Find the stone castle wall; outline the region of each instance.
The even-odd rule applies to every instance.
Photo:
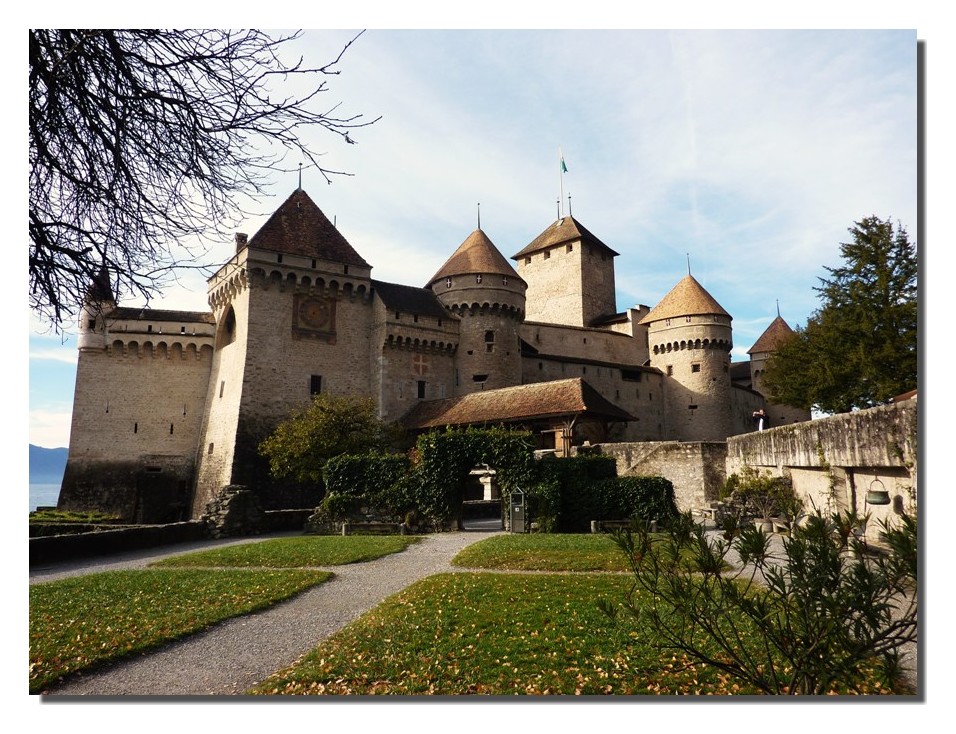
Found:
[[[705,507],[719,496],[720,487],[729,475],[740,472],[747,466],[791,479],[795,492],[804,500],[807,511],[818,508],[826,512],[853,509],[861,515],[870,514],[866,532],[871,539],[877,539],[881,520],[891,522],[902,513],[915,513],[917,508],[917,444],[918,424],[917,401],[913,399],[899,403],[731,437],[725,442],[703,443],[653,442],[602,444],[600,451],[615,458],[619,475],[660,475],[674,483],[678,507],[684,511]],[[872,505],[867,502],[867,491],[886,488],[890,496],[890,505]]]

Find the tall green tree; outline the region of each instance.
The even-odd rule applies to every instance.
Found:
[[[833,413],[884,404],[892,397],[917,387],[917,250],[903,226],[872,216],[861,220],[848,230],[854,236],[851,242],[841,244],[842,266],[826,269],[829,274],[816,289],[823,304],[808,320],[805,328],[797,328],[793,337],[779,347],[767,364],[765,382],[776,402]]]
[[[315,396],[308,408],[296,411],[276,428],[259,446],[259,453],[268,459],[272,475],[276,478],[318,484],[322,483],[322,475],[326,462],[331,458],[345,454],[364,454],[370,451],[384,449],[397,440],[396,431],[378,418],[371,398],[332,396],[324,393]]]

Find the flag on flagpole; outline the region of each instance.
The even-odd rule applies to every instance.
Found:
[[[561,172],[569,172],[567,167],[564,159],[563,152],[559,149],[560,162],[560,166]]]

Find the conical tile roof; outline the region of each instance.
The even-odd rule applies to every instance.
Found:
[[[305,192],[297,188],[249,241],[248,246],[285,253],[327,260],[350,265],[369,267],[368,263],[360,256]]]
[[[481,229],[475,229],[428,282],[428,286],[441,279],[466,274],[499,274],[523,281],[511,265]]]
[[[793,329],[778,315],[774,320],[757,340],[748,352],[750,354],[774,351],[782,342],[791,337],[794,333]]]
[[[612,256],[616,256],[619,254],[605,244],[573,217],[569,216],[558,220],[551,225],[523,249],[511,258],[516,260],[536,252],[569,242],[579,240],[602,249]]]
[[[640,324],[646,324],[670,318],[693,315],[717,315],[730,316],[696,279],[688,274],[641,320]]]

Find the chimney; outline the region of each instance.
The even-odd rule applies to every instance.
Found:
[[[249,236],[245,233],[238,232],[235,234],[236,252],[241,251],[247,245],[248,237]]]

